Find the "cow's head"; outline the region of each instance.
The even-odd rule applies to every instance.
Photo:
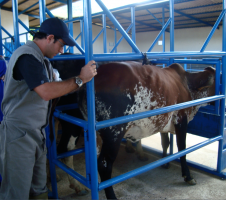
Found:
[[[211,67],[208,67],[204,69],[204,71],[193,73],[186,72],[186,75],[187,83],[189,90],[197,97],[194,97],[195,99],[204,97],[211,96],[215,95],[215,69]],[[198,97],[199,96],[201,97]]]

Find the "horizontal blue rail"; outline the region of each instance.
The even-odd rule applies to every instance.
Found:
[[[146,52],[147,58],[151,59],[162,58],[171,58],[198,57],[212,56],[213,57],[225,56],[226,54],[226,52],[220,51],[222,52],[210,51],[206,52],[190,51],[189,52],[185,51],[183,52],[161,52],[163,53],[157,52]],[[112,61],[131,60],[139,60],[144,58],[144,53],[106,53],[104,54],[94,54],[92,59],[96,61]],[[59,55],[49,60],[68,60],[85,59],[85,55],[83,54],[79,55]]]
[[[57,155],[57,159],[61,159],[67,157],[75,155],[82,153],[86,152],[85,151],[84,147],[82,148],[81,148],[69,151],[68,152]]]
[[[129,122],[144,118],[153,116],[170,112],[177,110],[178,110],[205,103],[218,100],[224,98],[224,95],[214,95],[216,96],[209,97],[191,101],[186,102],[161,108],[153,110],[140,113],[138,113],[121,117],[116,118],[99,122],[97,122],[96,126],[96,130],[97,130],[111,126],[112,126]]]
[[[59,167],[74,178],[87,187],[90,188],[90,184],[89,184],[88,180],[81,175],[70,168],[66,165],[60,161],[56,160],[53,160],[53,163]]]
[[[151,163],[144,166],[138,168],[129,172],[123,174],[106,181],[100,183],[99,186],[99,191],[104,189],[108,187],[123,181],[138,175],[143,173],[160,166],[164,164],[172,161],[176,159],[189,153],[198,149],[214,142],[222,139],[224,137],[220,136],[218,136],[213,138],[212,138],[193,146],[186,149],[177,153],[171,155],[162,159]]]
[[[219,173],[216,171],[216,169],[210,167],[194,162],[190,160],[186,160],[189,167],[190,166],[195,168],[206,172],[220,177],[225,179],[226,177],[226,173],[223,172]],[[143,150],[154,154],[159,156],[162,157],[162,154],[164,152],[157,149],[150,147],[146,145],[142,145]],[[173,161],[180,162],[180,159],[178,158]]]
[[[84,128],[85,129],[87,129],[87,121],[71,116],[56,110],[55,111],[53,115],[56,117],[69,122],[73,124],[77,125]]]

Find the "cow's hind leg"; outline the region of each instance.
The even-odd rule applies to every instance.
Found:
[[[102,182],[106,180],[112,179],[111,178],[113,164],[115,160],[118,153],[121,141],[120,139],[116,141],[104,141],[103,139],[103,143],[102,147],[98,160],[98,171]],[[105,188],[105,192],[107,199],[116,199],[116,197],[112,186]],[[111,139],[110,137],[107,139]]]
[[[187,123],[187,117],[184,117],[179,124],[175,125],[175,129],[177,141],[178,151],[182,151],[182,150],[186,149],[186,141]],[[184,181],[191,185],[195,185],[196,184],[196,180],[192,178],[192,176],[190,174],[189,168],[188,168],[186,160],[186,155],[181,157],[180,158],[182,174],[182,177],[184,177]]]
[[[148,158],[144,153],[142,146],[141,140],[139,141],[138,141],[136,146],[138,157],[139,160],[142,161],[147,161],[148,159]]]
[[[163,158],[167,156],[167,150],[169,146],[170,143],[169,138],[168,132],[166,133],[160,133],[161,137],[161,143],[163,150],[163,154],[162,156]],[[168,169],[170,165],[171,164],[167,163],[161,166],[164,167],[162,168]]]

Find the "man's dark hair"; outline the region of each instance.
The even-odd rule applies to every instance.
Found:
[[[33,40],[37,38],[38,39],[43,39],[47,37],[48,35],[48,34],[40,32],[36,32],[33,37]],[[60,40],[60,38],[54,35],[54,44],[59,38]]]

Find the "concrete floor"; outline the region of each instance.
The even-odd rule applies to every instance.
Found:
[[[190,167],[191,173],[197,182],[197,185],[191,186],[184,182],[181,176],[181,170],[179,162],[171,162],[171,165],[169,169],[164,169],[160,167],[154,169],[150,171],[117,184],[113,186],[118,199],[160,199],[226,199],[226,181],[218,177]],[[114,177],[142,166],[161,158],[147,152],[148,161],[142,162],[138,160],[136,154],[130,154],[126,153],[123,144],[117,158],[114,164],[113,173],[113,177]],[[217,160],[218,141],[214,143],[187,155],[187,159],[194,161],[212,168],[216,168]],[[70,190],[66,173],[61,170],[62,169],[57,168],[57,173],[61,176],[62,180],[58,184],[58,193],[60,198],[64,200],[84,200],[91,199],[91,192],[85,196],[77,196],[71,188]],[[84,154],[74,156],[74,162],[75,170],[79,172],[80,174],[85,175],[85,158]],[[142,143],[161,150],[160,134],[157,134],[142,140]],[[188,134],[187,141],[187,147],[188,147],[207,139]],[[99,199],[106,199],[104,191],[99,191]],[[176,143],[174,141],[174,152],[177,152]]]

